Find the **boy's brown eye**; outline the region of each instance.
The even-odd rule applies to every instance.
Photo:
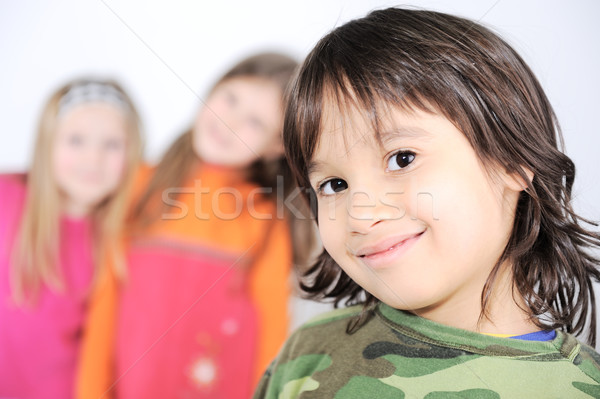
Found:
[[[319,186],[319,190],[322,194],[327,195],[332,195],[339,192],[343,191],[348,188],[347,182],[342,179],[332,179],[323,183]]]
[[[416,154],[411,151],[401,151],[389,157],[388,166],[388,170],[392,171],[402,169],[406,167],[414,161]]]

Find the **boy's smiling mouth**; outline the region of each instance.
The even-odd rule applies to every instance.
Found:
[[[363,247],[356,251],[354,255],[364,262],[368,266],[372,268],[382,268],[387,267],[388,263],[404,253],[418,241],[425,232],[425,230],[416,233],[399,235],[386,238],[373,245],[368,245]]]

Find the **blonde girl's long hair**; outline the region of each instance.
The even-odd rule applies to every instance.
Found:
[[[90,218],[93,229],[93,247],[94,273],[96,277],[101,265],[112,265],[117,276],[124,276],[125,268],[121,245],[121,231],[125,216],[129,192],[135,170],[141,156],[141,146],[140,121],[137,110],[130,98],[119,84],[111,80],[79,79],[64,85],[51,96],[43,110],[39,121],[31,168],[27,180],[27,195],[23,214],[13,249],[11,261],[11,280],[13,300],[18,304],[34,303],[41,286],[45,284],[55,291],[65,290],[63,278],[59,264],[61,201],[61,194],[52,173],[52,156],[62,99],[74,89],[93,85],[106,87],[118,93],[126,119],[127,126],[126,161],[122,180],[118,188],[92,210]]]
[[[276,189],[282,180],[284,197],[293,196],[298,199],[292,202],[298,212],[290,212],[286,207],[285,216],[289,221],[294,251],[294,263],[302,268],[308,262],[307,258],[316,244],[316,239],[310,213],[302,198],[293,191],[297,189],[294,178],[284,156],[273,160],[259,159],[252,163],[247,172],[246,179],[262,187],[272,188],[270,200],[276,202],[281,190]],[[136,227],[142,229],[158,219],[163,211],[168,211],[168,206],[160,202],[162,193],[166,188],[179,187],[190,178],[189,174],[201,161],[194,152],[192,142],[193,130],[189,129],[177,138],[161,159],[146,189],[133,209],[133,219]],[[211,92],[223,82],[236,78],[259,78],[274,83],[281,89],[282,101],[284,104],[288,86],[295,74],[298,64],[295,60],[283,54],[266,52],[253,55],[239,62],[221,77],[212,88]]]

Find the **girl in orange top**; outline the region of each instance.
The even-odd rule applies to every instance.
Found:
[[[279,54],[261,54],[242,61],[220,79],[201,108],[192,128],[177,139],[154,170],[141,173],[139,198],[133,211],[133,233],[128,244],[128,276],[121,288],[116,319],[115,355],[112,375],[95,372],[97,389],[102,388],[118,398],[249,398],[257,380],[286,337],[288,330],[287,308],[291,289],[290,272],[293,259],[289,221],[301,216],[296,206],[288,206],[295,193],[284,157],[281,136],[284,92],[296,66],[296,61]],[[92,337],[87,343],[88,349],[96,352],[110,349],[100,331],[110,333],[110,310],[114,296],[107,288],[95,304],[98,315],[96,333],[105,346],[98,346]],[[84,381],[80,392],[83,397],[92,397],[89,384]]]

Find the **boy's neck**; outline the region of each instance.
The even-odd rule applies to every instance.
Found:
[[[526,304],[512,284],[512,276],[508,268],[503,268],[505,272],[499,272],[489,299],[486,316],[481,317],[481,290],[477,290],[465,296],[463,301],[458,301],[451,304],[444,304],[439,306],[411,312],[435,322],[453,327],[481,333],[493,334],[521,335],[541,330],[523,309],[527,309]]]

